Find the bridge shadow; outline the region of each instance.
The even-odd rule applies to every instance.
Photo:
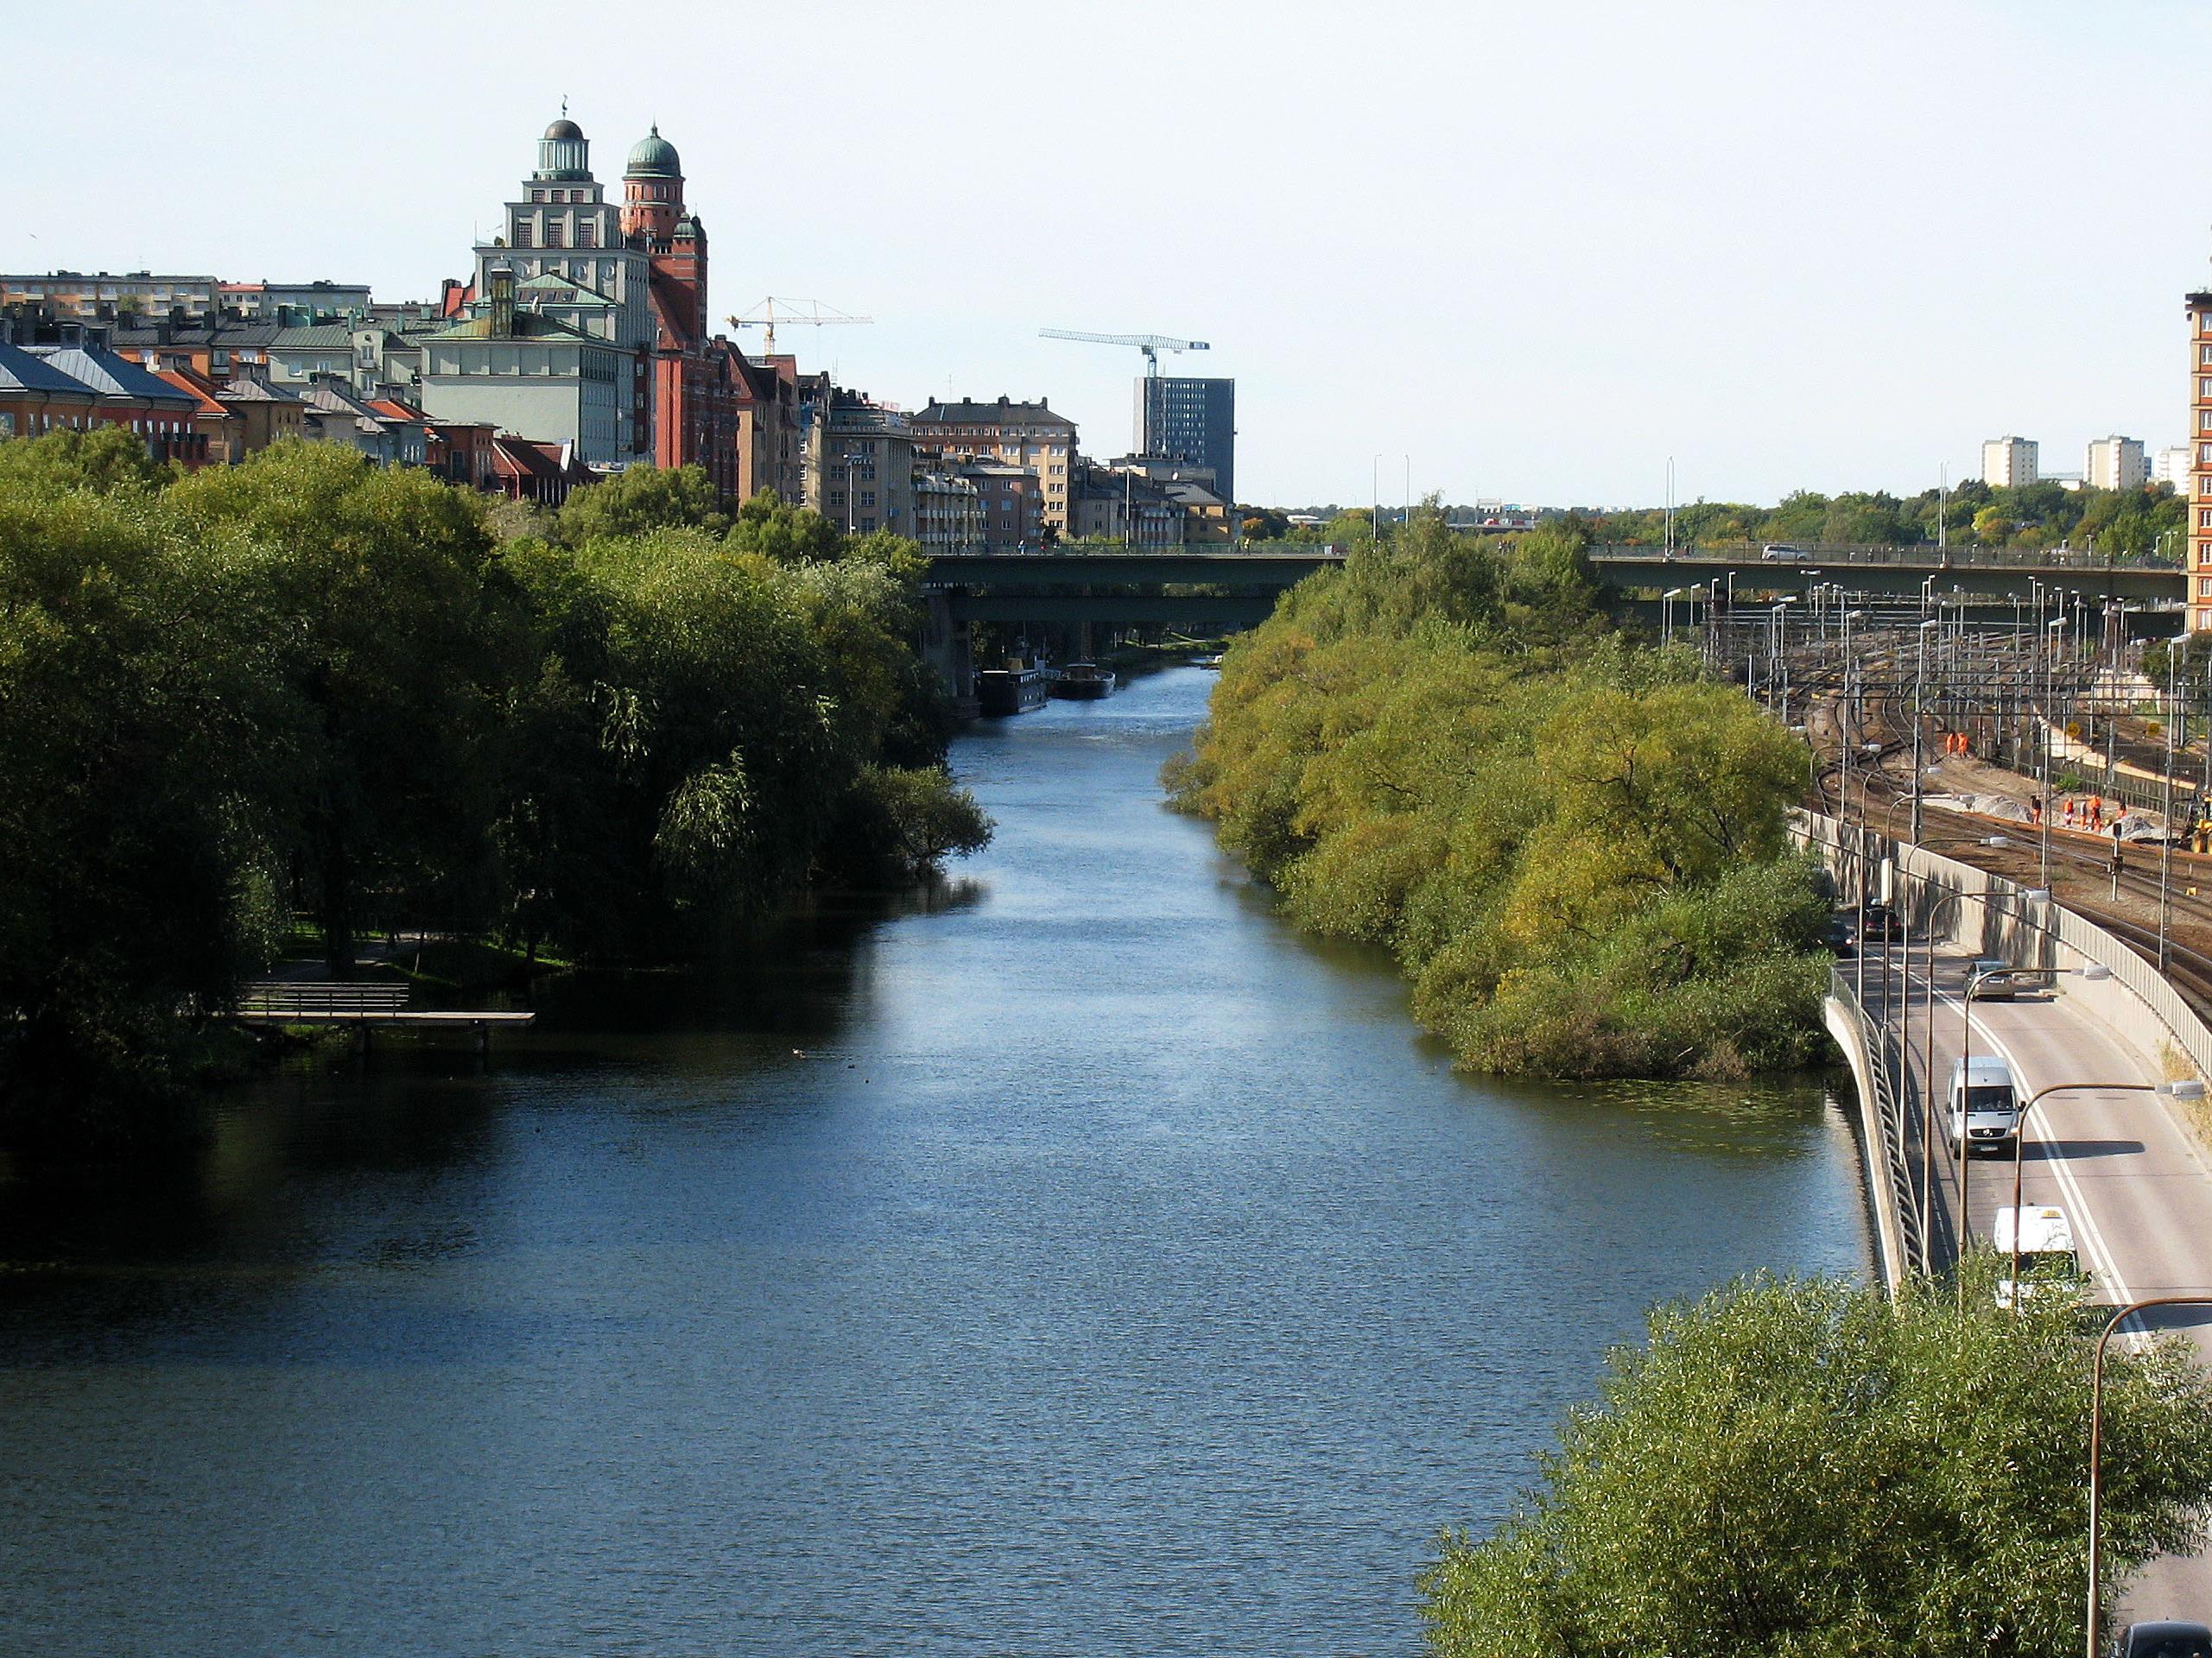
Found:
[[[2145,1148],[2139,1140],[2099,1139],[2084,1140],[2037,1141],[2031,1143],[2025,1161],[2036,1161],[2117,1156],[2142,1153]]]

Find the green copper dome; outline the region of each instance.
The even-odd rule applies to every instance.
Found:
[[[624,176],[629,178],[649,177],[681,177],[680,159],[675,147],[660,136],[656,123],[646,138],[639,142],[629,154]]]

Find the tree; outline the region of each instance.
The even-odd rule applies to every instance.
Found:
[[[1789,1658],[2066,1655],[2081,1649],[2090,1357],[2070,1303],[2035,1301],[2018,1320],[1996,1313],[1981,1269],[1963,1314],[1942,1287],[1913,1287],[1893,1306],[1876,1289],[1844,1281],[1754,1279],[1651,1314],[1646,1345],[1615,1351],[1597,1404],[1571,1413],[1532,1492],[1486,1541],[1450,1532],[1423,1584],[1429,1649],[1442,1658],[1736,1658],[1752,1653]],[[2105,1408],[2104,1558],[2115,1584],[2155,1554],[2190,1547],[2212,1488],[2212,1387],[2178,1342],[2107,1352]]]
[[[713,486],[704,470],[695,465],[671,470],[636,465],[609,478],[574,491],[558,511],[558,532],[561,539],[574,546],[593,539],[642,535],[665,528],[698,528],[719,535],[729,524]]]
[[[815,511],[787,504],[765,487],[740,506],[729,538],[732,547],[786,564],[833,559],[838,554],[842,541],[837,528]]]
[[[520,670],[523,620],[472,497],[417,470],[378,467],[340,445],[280,443],[242,466],[205,470],[174,485],[167,498],[204,535],[244,536],[265,549],[266,607],[284,620],[279,639],[289,687],[314,714],[295,767],[297,891],[320,922],[332,971],[350,976],[358,931],[369,921],[404,914],[450,927],[486,919],[497,909],[491,751],[503,691]]]
[[[266,608],[257,548],[190,536],[158,501],[130,489],[105,497],[62,485],[48,457],[0,464],[0,1135],[11,1148],[116,1150],[166,1142],[186,1130],[179,1077],[198,1027],[228,1004],[238,979],[269,960],[283,923],[280,848],[285,756],[301,725],[276,659],[282,630]],[[81,459],[86,446],[63,443],[53,450]]]

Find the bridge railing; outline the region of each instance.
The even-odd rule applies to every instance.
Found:
[[[1929,1229],[1921,1194],[1912,1179],[1910,1125],[1917,1117],[1924,1123],[1924,1105],[1894,1034],[1882,1028],[1860,1002],[1852,976],[1837,967],[1831,970],[1830,1000],[1845,1024],[1836,1034],[1852,1048],[1854,1074],[1864,1066],[1860,1083],[1870,1097],[1861,1098],[1863,1130],[1870,1161],[1868,1180],[1886,1279],[1893,1289],[1902,1275],[1929,1271]]]

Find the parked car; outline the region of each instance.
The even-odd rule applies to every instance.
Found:
[[[1807,557],[1802,549],[1790,544],[1775,543],[1764,545],[1760,557],[1765,562],[1800,562]]]
[[[2212,1658],[2212,1629],[2201,1623],[2171,1620],[2133,1623],[2121,1631],[2112,1649],[2115,1658]]]

